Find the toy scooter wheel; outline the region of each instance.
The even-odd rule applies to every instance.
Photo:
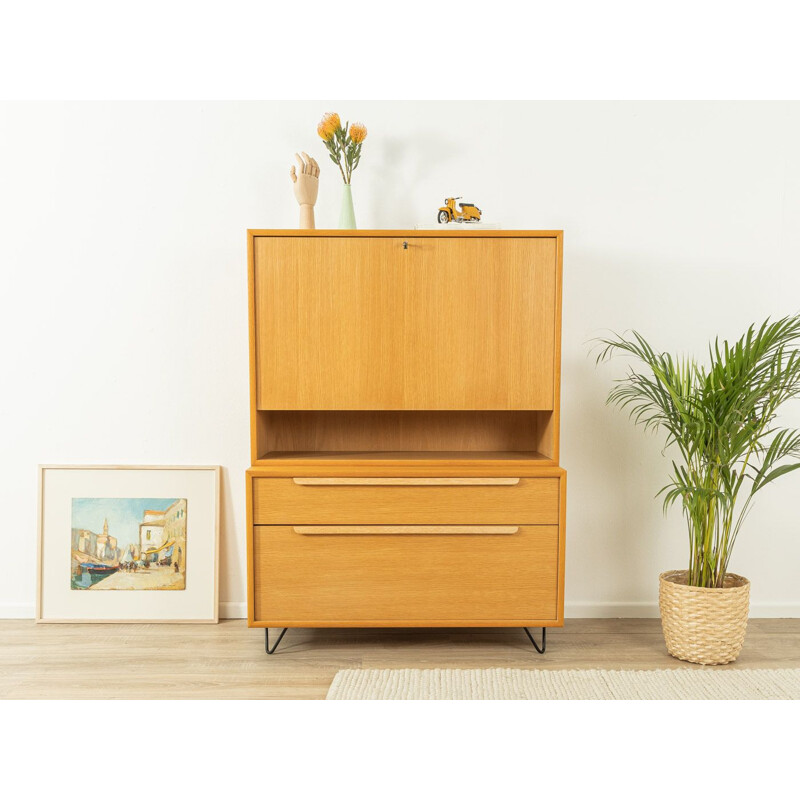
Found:
[[[448,223],[450,219],[449,214],[445,211],[440,211],[438,214],[438,222],[441,224]]]

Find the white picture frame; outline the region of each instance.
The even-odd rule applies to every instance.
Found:
[[[36,623],[218,623],[219,587],[218,575],[221,467],[217,466],[45,465],[39,465]],[[180,585],[168,587],[161,586],[144,588],[175,588],[179,591],[77,591],[73,581],[75,554],[73,548],[75,503],[86,499],[106,502],[131,501],[137,498],[181,498],[186,519],[183,530],[185,551]],[[121,546],[109,560],[120,562]],[[140,588],[128,585],[119,588]]]

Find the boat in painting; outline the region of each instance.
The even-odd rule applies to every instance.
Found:
[[[108,575],[119,570],[119,565],[85,563],[80,566],[80,569],[88,570],[89,573],[93,575]]]

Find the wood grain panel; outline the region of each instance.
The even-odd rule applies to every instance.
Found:
[[[256,526],[254,530],[254,555],[256,576],[255,623],[281,625],[290,620],[300,627],[304,620],[399,620],[553,620],[557,620],[558,526],[524,526],[513,536],[484,535],[446,536],[439,535],[301,536],[285,526]]]
[[[435,454],[425,453],[405,453],[399,454],[385,453],[301,454],[290,453],[282,457],[261,460],[247,472],[254,477],[269,478],[302,476],[309,477],[378,477],[450,477],[454,476],[473,477],[559,477],[564,471],[550,461],[537,458],[537,454],[518,454],[521,458],[510,457],[503,453],[468,454],[450,453]]]
[[[556,239],[539,238],[409,238],[407,250],[399,238],[256,237],[254,245],[256,400],[258,409],[269,410],[552,409],[556,267]]]
[[[553,409],[554,298],[556,270],[556,240],[542,239],[413,239],[402,253],[407,268],[403,271],[404,315],[404,407],[423,409]]]
[[[402,408],[402,358],[403,302],[400,293],[402,263],[397,255],[401,244],[390,238],[284,238],[260,237],[255,239],[255,286],[257,405],[259,409],[331,409]]]
[[[399,486],[395,485],[379,486],[352,485],[348,486],[302,485],[289,478],[253,478],[253,519],[255,524],[382,524],[557,524],[559,516],[559,478],[522,478],[517,484],[508,486]]]
[[[403,451],[538,451],[538,418],[552,412],[518,411],[272,411],[256,412],[263,425],[258,431],[260,455],[270,452]]]

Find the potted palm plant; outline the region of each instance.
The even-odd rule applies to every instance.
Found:
[[[627,411],[634,423],[665,435],[665,451],[673,454],[670,481],[662,488],[664,510],[679,502],[688,527],[690,546],[688,569],[665,572],[660,577],[659,605],[668,652],[679,659],[702,664],[724,664],[736,660],[743,644],[749,607],[749,580],[728,571],[733,547],[756,494],[772,481],[800,467],[800,431],[777,426],[777,412],[784,403],[800,394],[800,314],[752,327],[734,344],[717,340],[709,348],[708,364],[656,351],[637,331],[599,339],[598,364],[619,353],[634,358],[638,364],[610,390],[607,403]]]

